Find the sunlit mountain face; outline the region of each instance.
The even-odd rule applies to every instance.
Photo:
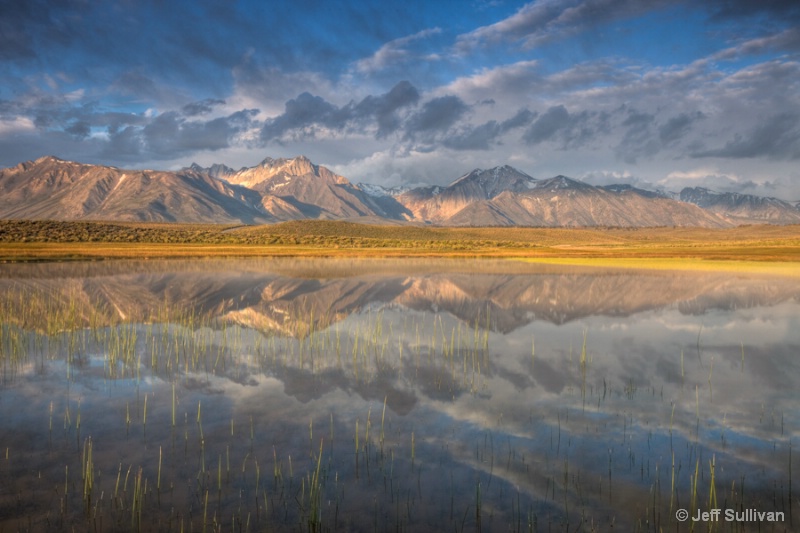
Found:
[[[457,526],[506,529],[525,521],[571,531],[581,522],[626,528],[653,518],[666,527],[681,527],[675,511],[707,504],[716,491],[719,507],[788,515],[798,505],[788,497],[791,447],[799,420],[796,402],[800,287],[795,278],[734,274],[548,267],[512,261],[339,260],[257,259],[231,260],[80,262],[0,265],[0,412],[3,422],[0,444],[10,458],[0,464],[2,483],[28,512],[0,515],[6,527],[58,525],[80,527],[95,520],[142,529],[199,528],[210,520],[269,528],[321,527],[359,529],[378,524],[445,530]],[[54,515],[46,495],[64,493],[64,503]]]
[[[48,156],[0,170],[0,218],[30,219],[234,223],[256,224],[305,219],[353,220],[375,224],[419,224],[453,226],[622,227],[693,226],[718,228],[751,223],[792,224],[800,221],[800,212],[791,204],[774,198],[716,193],[707,190],[686,188],[678,195],[619,184],[598,187],[563,176],[538,180],[508,165],[484,170],[476,169],[443,186],[385,188],[377,185],[356,184],[303,156],[287,159],[267,158],[258,165],[234,171],[219,164],[204,168],[196,164],[177,171],[134,171],[105,166],[81,164]]]

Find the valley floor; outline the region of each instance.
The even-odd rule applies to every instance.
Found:
[[[0,224],[0,261],[13,261],[130,258],[257,256],[360,257],[472,257],[517,258],[541,262],[595,266],[677,269],[765,270],[792,274],[800,271],[800,226],[753,225],[726,229],[687,228],[448,228],[413,226],[379,226],[336,221],[307,220],[260,226],[2,220]]]

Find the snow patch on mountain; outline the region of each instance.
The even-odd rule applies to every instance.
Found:
[[[378,198],[383,197],[396,197],[412,189],[408,186],[384,187],[379,185],[366,183],[358,183],[357,187],[365,193],[370,196]]]

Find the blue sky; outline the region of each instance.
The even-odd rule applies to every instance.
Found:
[[[712,0],[703,2],[655,0],[606,0],[337,2],[191,1],[0,0],[0,167],[50,154],[72,160],[135,168],[176,169],[193,163],[250,167],[266,157],[290,157],[303,154],[353,180],[382,184],[448,183],[468,170],[510,164],[540,179],[562,173],[595,184],[619,182],[674,190],[693,185],[800,200],[800,5],[794,0]]]

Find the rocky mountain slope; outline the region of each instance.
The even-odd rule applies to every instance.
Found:
[[[217,172],[216,176],[229,184],[243,186],[260,193],[264,199],[262,206],[267,213],[281,220],[303,219],[308,218],[337,219],[371,216],[397,218],[403,210],[400,204],[383,196],[376,197],[367,193],[351,183],[344,177],[336,174],[325,167],[313,164],[307,157],[301,156],[291,159],[278,159],[266,158],[257,166],[229,172]],[[211,176],[215,167],[211,167],[206,173]]]
[[[123,170],[113,167],[80,164],[48,156],[7,169],[0,170],[0,218],[11,218],[70,220],[81,219],[135,221],[187,222],[232,222],[261,223],[278,220],[259,208],[262,199],[255,191],[231,185],[194,170],[187,169],[177,172]]]
[[[516,192],[528,190],[537,185],[535,179],[509,166],[505,166],[487,170],[477,169],[457,179],[446,187],[424,187],[405,192],[396,198],[410,211],[414,218],[437,224],[445,224],[454,216],[468,206],[491,199],[506,191]],[[485,225],[495,225],[490,223]]]
[[[699,187],[685,188],[680,192],[680,201],[694,204],[707,210],[725,217],[736,223],[758,223],[793,224],[800,223],[800,207],[776,198],[736,193],[722,193]]]
[[[435,224],[454,226],[607,226],[623,227],[680,226],[724,227],[730,224],[722,218],[688,203],[675,201],[658,194],[625,186],[600,188],[562,176],[541,180],[536,180],[510,167],[501,167],[485,171],[477,170],[460,178],[444,189],[416,189],[399,196],[398,200],[409,208],[415,216]]]
[[[445,186],[388,189],[374,185],[356,184],[302,156],[291,159],[265,159],[258,165],[235,170],[222,164],[206,168],[196,165],[176,171],[129,170],[70,162],[49,156],[0,171],[0,218],[75,220],[81,219],[138,221],[241,223],[252,224],[304,219],[345,219],[392,223],[415,223],[448,226],[601,226],[632,227],[675,226],[725,227],[746,222],[800,223],[800,210],[791,204],[776,199],[741,195],[723,195],[702,189],[684,189],[678,199],[659,192],[647,191],[624,185],[597,187],[562,176],[538,180],[507,165],[486,170],[475,169]]]

